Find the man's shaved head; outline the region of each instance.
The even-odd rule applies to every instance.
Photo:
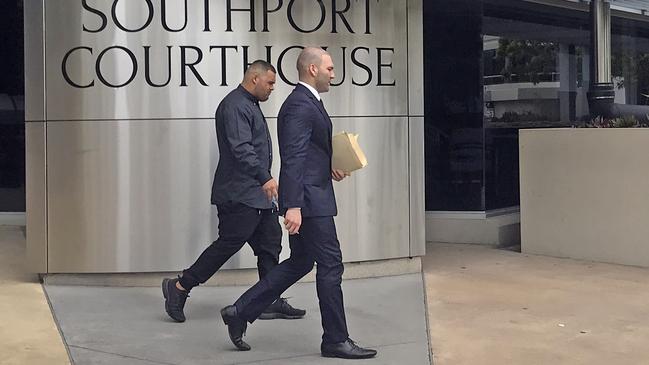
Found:
[[[269,97],[274,88],[276,77],[276,70],[274,66],[267,62],[262,60],[256,60],[247,68],[244,74],[244,78],[241,84],[245,89],[253,95],[260,101],[266,101]]]
[[[305,83],[315,88],[318,93],[328,92],[331,84],[331,82],[335,78],[334,65],[330,54],[321,48],[313,47],[305,47],[299,55],[297,61],[297,68],[300,81]]]
[[[298,57],[297,62],[297,67],[298,73],[300,80],[303,80],[304,76],[306,76],[309,70],[309,65],[314,65],[318,67],[321,65],[323,55],[328,54],[325,50],[315,47],[305,47]]]
[[[244,75],[244,79],[250,79],[255,76],[259,76],[260,75],[265,74],[269,71],[276,74],[276,70],[274,66],[268,62],[261,60],[256,60],[247,68]]]

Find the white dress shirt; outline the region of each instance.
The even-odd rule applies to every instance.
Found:
[[[321,98],[317,90],[310,85],[304,82],[300,81],[298,83],[304,86],[309,90],[312,92],[312,93],[316,98],[319,102],[321,99]]]

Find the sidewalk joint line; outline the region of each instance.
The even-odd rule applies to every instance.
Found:
[[[59,320],[54,309],[53,304],[50,298],[49,294],[45,285],[41,281],[40,285],[51,313],[54,322],[69,359],[70,363],[74,365],[74,361],[71,353],[69,349],[69,344],[68,344],[64,334]]]
[[[175,363],[163,362],[156,360],[154,360],[127,355],[96,349],[91,348],[77,345],[69,345],[70,347],[87,350],[88,351],[96,352],[121,357],[130,359],[134,359],[142,361],[145,361],[157,364],[166,365],[178,365]]]

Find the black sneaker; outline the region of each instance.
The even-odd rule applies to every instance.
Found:
[[[279,298],[266,309],[259,317],[259,319],[299,319],[305,316],[306,311],[302,309],[298,309],[293,307],[288,303],[286,298]]]
[[[187,291],[180,290],[175,286],[179,279],[171,279],[165,278],[162,282],[162,290],[165,301],[165,309],[168,315],[176,322],[184,322],[186,318],[183,311],[186,300],[189,296]]]

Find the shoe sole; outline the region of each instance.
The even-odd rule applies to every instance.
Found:
[[[321,353],[322,357],[331,358],[332,358],[353,359],[367,359],[375,357],[376,355],[359,356],[351,357],[339,356],[335,354],[325,353]]]
[[[163,279],[162,286],[163,298],[164,296],[165,302],[165,310],[169,317],[176,322],[181,323],[185,321],[183,320],[174,318],[170,313],[167,302],[168,298],[168,288],[167,290],[168,284],[170,279]]]
[[[296,319],[300,319],[304,317],[303,315],[297,316],[293,316],[280,313],[263,313],[257,318],[261,320],[283,319],[292,320]]]

